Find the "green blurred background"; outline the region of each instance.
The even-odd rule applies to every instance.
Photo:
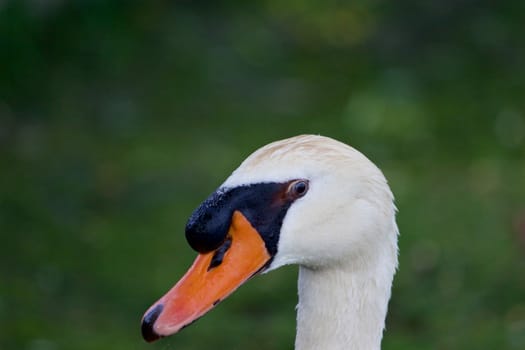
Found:
[[[253,279],[208,315],[178,335],[149,345],[141,340],[139,325],[143,312],[181,276],[196,255],[185,242],[183,231],[188,215],[250,152],[271,141],[303,133],[323,134],[351,144],[372,159],[384,171],[396,196],[400,231],[400,268],[395,280],[383,347],[389,349],[525,349],[525,1],[452,0],[414,1],[129,1],[3,0],[0,9],[0,348],[32,350],[85,349],[292,349],[295,330],[296,268],[290,267]]]

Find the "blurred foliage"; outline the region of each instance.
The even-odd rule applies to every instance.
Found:
[[[400,270],[396,276],[383,349],[525,349],[525,42],[525,2],[519,0],[365,1],[127,1],[3,0],[0,9],[0,348],[36,350],[77,349],[192,349],[224,348],[291,349],[295,332],[296,268],[287,268],[254,279],[203,319],[174,337],[149,345],[141,340],[139,326],[142,313],[179,278],[195,256],[184,240],[183,229],[188,215],[251,151],[273,140],[303,133],[325,134],[351,144],[372,158],[385,172],[396,195],[400,230]]]

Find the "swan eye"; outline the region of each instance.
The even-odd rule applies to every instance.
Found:
[[[289,187],[289,193],[292,197],[297,198],[299,198],[303,196],[307,193],[308,189],[308,181],[304,180],[296,180],[291,183]]]

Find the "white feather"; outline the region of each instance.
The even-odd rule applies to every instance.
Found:
[[[309,192],[293,204],[288,211],[282,225],[277,253],[268,271],[289,264],[300,264],[298,287],[299,298],[297,321],[296,349],[379,349],[383,332],[392,282],[397,265],[397,242],[398,230],[395,221],[395,208],[391,191],[383,174],[372,162],[359,152],[347,145],[326,137],[310,135],[304,135],[272,143],[256,151],[243,162],[224,183],[224,188],[260,182],[282,182],[294,179],[309,179]]]

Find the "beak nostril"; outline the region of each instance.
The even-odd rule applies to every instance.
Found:
[[[152,342],[162,337],[154,331],[153,327],[164,307],[164,304],[158,304],[150,311],[145,315],[142,321],[141,329],[144,340],[148,342]]]
[[[209,271],[214,268],[218,266],[222,263],[225,253],[227,252],[230,247],[232,243],[232,241],[231,237],[227,237],[224,243],[216,250],[208,267],[207,271]]]

